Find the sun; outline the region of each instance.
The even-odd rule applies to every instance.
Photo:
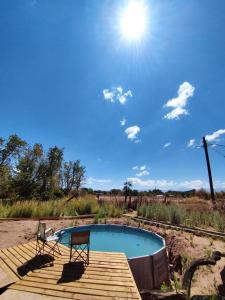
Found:
[[[134,0],[135,1],[130,1],[127,6],[122,12],[120,18],[120,30],[123,38],[130,40],[140,40],[143,36],[147,28],[147,8],[142,1]]]

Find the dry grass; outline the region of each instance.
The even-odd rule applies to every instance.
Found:
[[[99,204],[95,197],[90,196],[80,198],[67,201],[66,199],[60,200],[38,201],[34,200],[26,201],[20,201],[13,204],[12,205],[0,203],[0,218],[20,218],[43,217],[50,217],[71,216],[75,216],[87,214],[97,214],[101,217],[111,217],[119,216],[123,213],[121,209],[115,205],[109,203],[102,205]]]

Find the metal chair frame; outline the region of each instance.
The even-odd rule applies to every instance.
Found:
[[[81,232],[73,232],[71,233],[70,246],[70,261],[71,263],[72,258],[74,262],[79,261],[83,261],[85,265],[88,265],[89,264],[89,260],[90,242],[90,231],[83,231]],[[76,253],[76,258],[75,256]],[[74,249],[74,253],[73,251]]]
[[[53,253],[53,258],[55,252],[61,255],[61,253],[58,245],[59,239],[60,238],[54,239],[51,241],[55,243],[52,245],[49,244],[50,240],[49,241],[47,236],[54,233],[51,227],[46,230],[46,223],[43,223],[39,222],[38,227],[37,233],[36,250],[36,256],[41,255]],[[47,251],[45,250],[47,246]]]

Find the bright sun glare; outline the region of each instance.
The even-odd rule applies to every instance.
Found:
[[[141,39],[146,30],[147,16],[147,9],[143,2],[138,0],[134,0],[130,2],[129,2],[127,7],[124,10],[121,15],[120,22],[120,29],[123,37],[130,40],[136,40]]]

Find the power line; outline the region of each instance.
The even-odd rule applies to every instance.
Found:
[[[210,149],[216,152],[216,153],[220,155],[224,158],[225,158],[225,157],[224,153],[223,153],[219,151],[214,148],[212,148]]]
[[[211,144],[209,145],[214,145],[222,147],[225,147],[225,145],[217,144]]]

